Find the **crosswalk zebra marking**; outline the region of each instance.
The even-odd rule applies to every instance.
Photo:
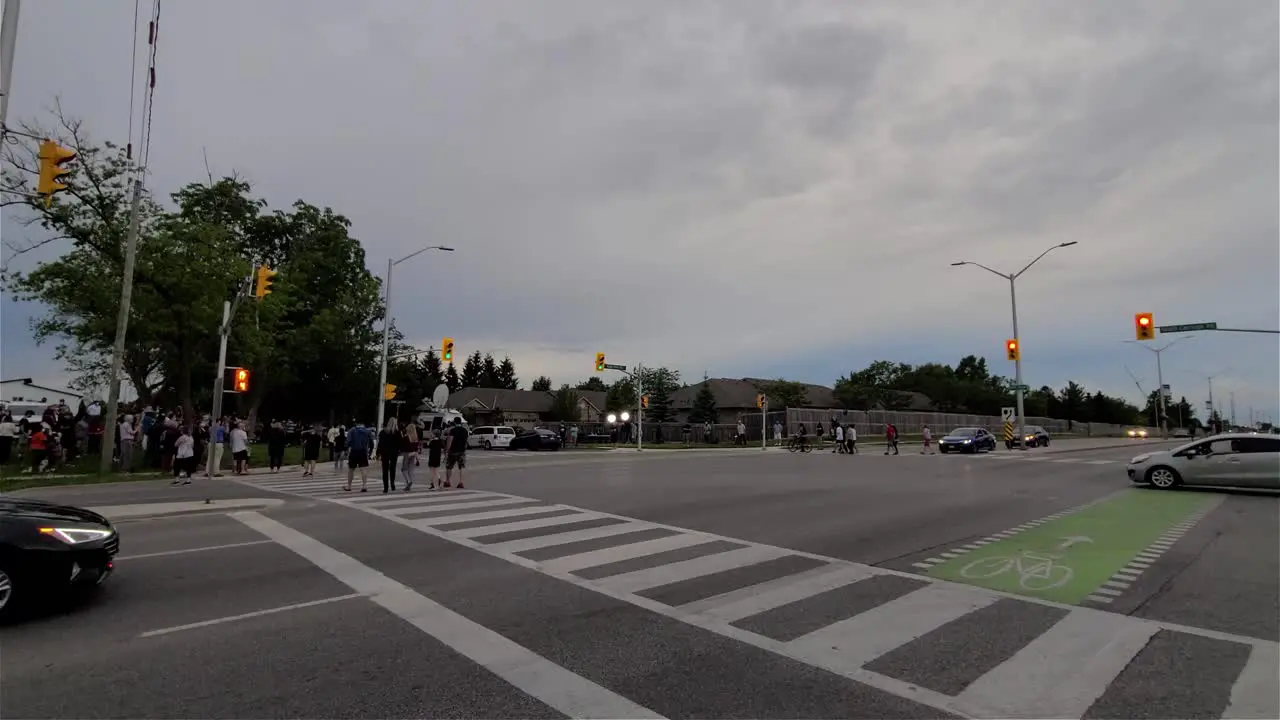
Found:
[[[969,717],[1081,717],[1159,630],[1221,640],[1250,647],[1250,657],[1231,687],[1232,716],[1280,718],[1275,695],[1276,642],[1128,616],[934,580],[918,574],[870,566],[561,504],[537,509],[560,508],[571,514],[523,521],[520,515],[503,515],[482,526],[451,530],[401,516],[416,500],[393,504],[394,513],[380,508],[381,497],[344,496],[324,499],[375,515],[642,608],[826,670],[948,713]],[[869,669],[867,665],[925,634],[971,617],[1001,599],[1062,609],[1064,618],[956,693],[943,692]],[[563,567],[617,562],[621,551],[592,555],[594,549],[541,562],[520,556],[519,551],[656,528],[670,529],[695,549],[717,540],[735,549],[591,580]],[[900,578],[925,585],[861,610],[789,641],[774,639],[741,627],[744,621],[812,599],[835,588],[855,586],[876,578]],[[683,581],[701,579],[785,557],[806,557],[822,562],[819,567],[739,588],[674,607],[646,596]],[[564,527],[566,531],[486,545],[483,537]],[[502,499],[533,503],[536,499],[471,490],[472,502]],[[455,495],[422,493],[418,511],[435,509]],[[1075,507],[1000,533],[1009,536],[1073,511]],[[487,514],[485,506],[447,516],[455,521]],[[576,524],[611,519],[614,525],[575,529]],[[266,490],[278,488],[269,481],[239,481]],[[303,487],[300,496],[325,489]]]

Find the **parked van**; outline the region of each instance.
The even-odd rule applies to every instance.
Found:
[[[512,440],[516,435],[514,428],[507,426],[482,426],[474,429],[469,437],[468,448],[480,447],[486,450],[508,448]]]

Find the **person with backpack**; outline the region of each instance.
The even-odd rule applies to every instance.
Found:
[[[347,448],[348,468],[347,482],[343,489],[345,491],[351,491],[356,469],[360,470],[361,486],[360,492],[367,492],[367,479],[370,456],[373,449],[373,437],[362,421],[357,421],[352,429],[348,432],[346,444]]]

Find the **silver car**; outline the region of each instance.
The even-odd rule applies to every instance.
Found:
[[[1159,489],[1170,489],[1182,484],[1195,485],[1280,489],[1280,438],[1250,433],[1227,433],[1213,436],[1168,450],[1141,454],[1133,458],[1126,468],[1131,482],[1148,484]]]

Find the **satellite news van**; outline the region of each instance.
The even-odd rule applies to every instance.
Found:
[[[452,426],[455,419],[460,419],[464,427],[470,428],[466,420],[460,412],[446,407],[449,394],[446,386],[442,384],[437,386],[431,398],[424,402],[418,409],[417,422],[427,433],[443,432],[445,428]]]

